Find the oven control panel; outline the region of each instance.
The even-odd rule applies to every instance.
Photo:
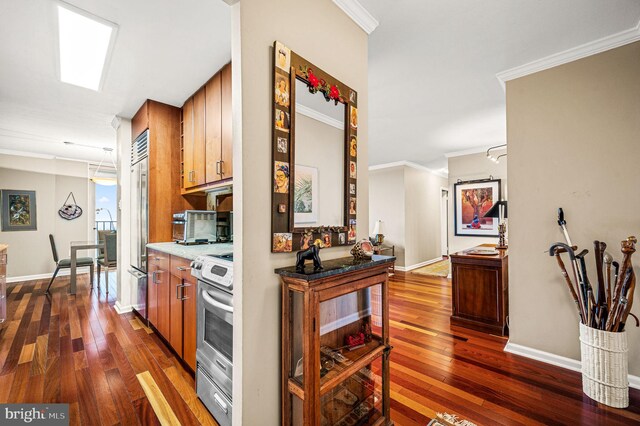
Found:
[[[228,259],[210,255],[204,255],[202,256],[198,256],[191,264],[191,273],[198,279],[227,290],[228,291],[232,291],[233,287],[233,261]]]

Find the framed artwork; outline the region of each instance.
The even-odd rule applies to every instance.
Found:
[[[276,80],[275,85],[275,89],[274,98],[277,105],[285,107],[289,107],[290,102],[289,87],[289,77],[277,73],[275,77]]]
[[[357,202],[356,198],[352,197],[350,197],[349,208],[349,215],[354,215],[356,214],[356,210]]]
[[[346,234],[344,233],[339,233],[338,236],[339,244],[343,245],[346,244]]]
[[[352,157],[356,157],[357,155],[357,137],[355,136],[351,136],[350,141],[350,156]]]
[[[37,230],[36,200],[36,191],[8,190],[2,190],[1,199],[2,231],[20,231]]]
[[[275,233],[273,236],[273,243],[272,252],[292,252],[292,233]]]
[[[350,178],[355,179],[357,178],[357,167],[356,162],[352,161],[350,161],[349,174]]]
[[[281,42],[275,41],[275,63],[276,67],[285,72],[289,75],[291,64],[291,50],[285,46]]]
[[[294,223],[315,223],[318,219],[319,202],[318,201],[318,169],[314,167],[303,166],[296,164],[295,171],[294,196]]]
[[[351,243],[355,242],[356,238],[356,219],[350,219],[349,221],[348,234],[348,242]]]
[[[324,232],[320,235],[322,236],[322,241],[324,245],[325,248],[331,247],[332,245],[332,237],[331,232]]]
[[[490,218],[483,218],[484,214],[491,208],[494,203],[500,199],[500,179],[495,180],[477,181],[467,183],[463,182],[454,184],[454,214],[455,236],[473,236],[498,237],[498,219]]]
[[[354,184],[349,184],[350,192],[351,195],[356,195],[356,185]]]
[[[274,193],[281,193],[285,194],[289,192],[289,176],[290,178],[289,164],[285,162],[275,161],[274,170]]]
[[[275,120],[275,129],[288,133],[290,126],[290,117],[289,113],[279,109],[276,109]]]
[[[358,123],[357,108],[351,104],[350,109],[350,125],[352,129],[357,129],[358,125]]]
[[[286,154],[288,151],[288,147],[287,138],[282,137],[278,137],[277,140],[277,152],[280,153]]]

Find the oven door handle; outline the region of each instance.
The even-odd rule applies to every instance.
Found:
[[[206,291],[202,291],[201,293],[205,302],[215,307],[230,313],[233,313],[233,307],[231,307],[217,301],[210,296],[208,295]]]

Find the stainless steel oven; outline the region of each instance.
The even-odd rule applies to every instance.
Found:
[[[233,339],[233,266],[232,259],[229,255],[220,257],[212,256],[200,256],[192,264],[192,273],[197,279],[197,346],[196,389],[198,395],[221,426],[231,425],[232,401]]]

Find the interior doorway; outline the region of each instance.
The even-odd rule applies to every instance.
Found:
[[[441,188],[440,207],[441,212],[440,216],[441,220],[441,253],[443,257],[448,256],[448,233],[449,219],[448,210],[449,190],[446,188]]]

